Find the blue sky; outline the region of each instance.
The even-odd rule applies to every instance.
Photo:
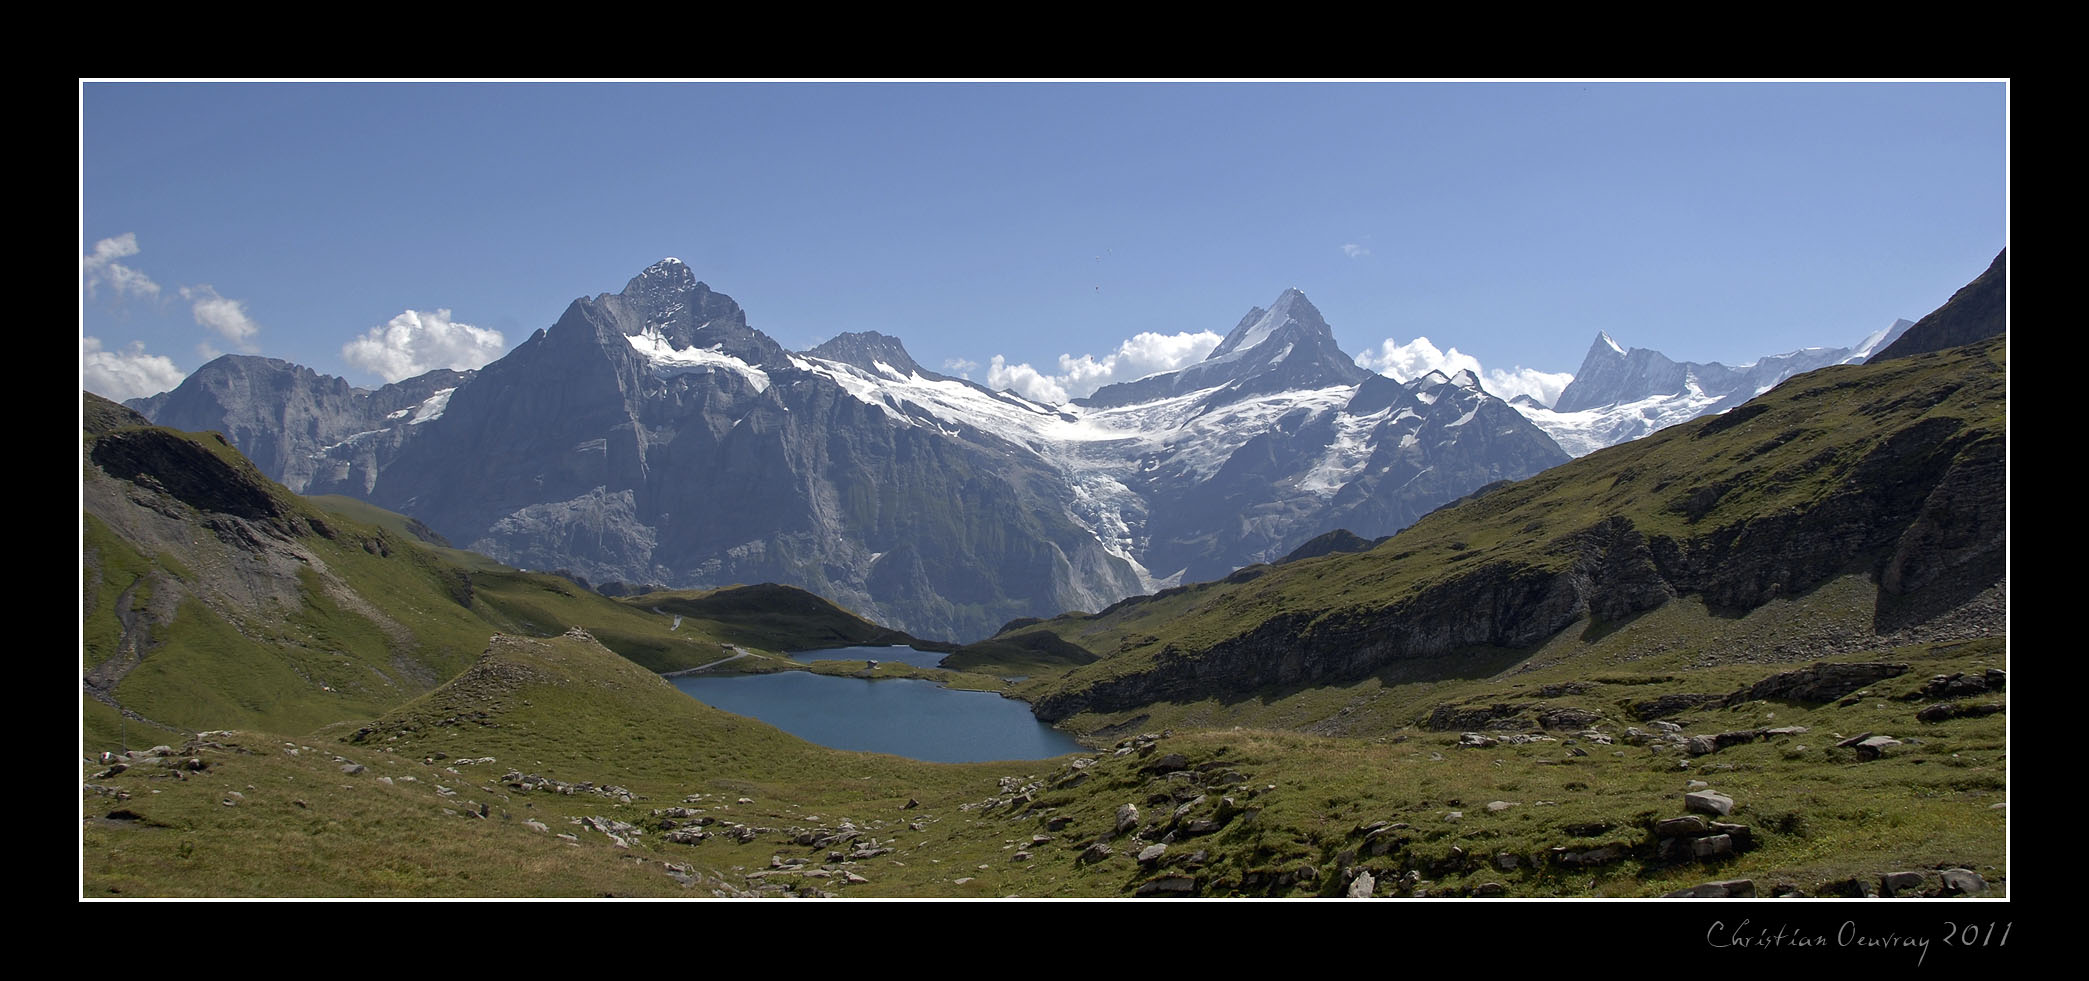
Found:
[[[672,255],[747,308],[751,324],[796,350],[848,329],[897,334],[922,364],[985,380],[1058,381],[1066,392],[1198,354],[1198,341],[1296,285],[1324,312],[1344,350],[1385,365],[1390,339],[1408,366],[1428,360],[1410,342],[1421,336],[1498,371],[1573,372],[1597,331],[1683,359],[1737,362],[1810,345],[1846,345],[1900,317],[1919,318],[1980,272],[2007,241],[2007,87],[2001,83],[1581,84],[82,84],[81,94],[82,369],[120,364],[132,385],[178,377],[219,352],[245,351],[296,361],[366,386],[432,357],[484,359],[552,324],[575,297],[615,291],[648,263]]]

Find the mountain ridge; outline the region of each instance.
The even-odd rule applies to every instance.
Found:
[[[1567,458],[1549,439],[1469,379],[1452,403],[1436,404],[1433,384],[1404,389],[1353,364],[1303,292],[1292,289],[1241,319],[1219,351],[1194,365],[1105,389],[1085,404],[1051,407],[921,368],[896,337],[850,332],[795,355],[749,324],[745,311],[678,261],[662,260],[631,279],[622,292],[574,300],[556,322],[424,406],[345,435],[332,429],[298,446],[304,492],[348,494],[412,516],[452,541],[522,567],[567,569],[591,581],[652,582],[693,587],[766,579],[805,587],[919,636],[977,638],[1010,619],[1101,606],[1148,588],[1274,559],[1338,525],[1381,535],[1484,482],[1527,475]],[[236,445],[282,439],[264,421],[230,434]]]
[[[2005,247],[1979,277],[1957,291],[1941,307],[1910,327],[1875,356],[1874,360],[1887,360],[1946,349],[1995,335],[2007,327],[2007,252]]]

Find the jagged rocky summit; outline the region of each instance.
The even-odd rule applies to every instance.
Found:
[[[921,368],[896,337],[851,332],[795,354],[750,325],[741,306],[668,259],[636,275],[621,292],[576,300],[556,322],[476,373],[435,373],[367,393],[284,362],[220,358],[169,394],[131,404],[164,425],[222,430],[264,470],[304,493],[347,493],[419,519],[456,544],[526,568],[565,569],[593,581],[652,582],[689,588],[768,580],[803,587],[920,637],[975,639],[1014,618],[1100,608],[1126,596],[1274,560],[1337,527],[1377,538],[1482,485],[1530,475],[1568,458],[1550,438],[1465,372],[1399,382],[1356,367],[1305,295],[1293,289],[1248,314],[1202,362],[1104,389],[1072,405],[1050,406]]]

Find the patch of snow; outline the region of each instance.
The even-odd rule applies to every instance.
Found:
[[[436,391],[432,395],[417,406],[408,425],[420,425],[441,418],[446,410],[447,405],[456,388],[452,387]],[[394,417],[400,413],[393,413]]]
[[[627,335],[626,339],[637,352],[647,360],[655,374],[664,378],[682,374],[723,370],[733,372],[745,377],[757,392],[766,391],[770,383],[770,376],[761,369],[730,355],[722,353],[722,343],[704,349],[692,348],[675,349],[669,340],[651,326],[639,334]]]
[[[352,445],[368,438],[389,431],[384,429],[357,432],[347,436],[339,442],[322,447],[310,455],[314,459],[325,457],[338,449]]]
[[[1280,300],[1252,325],[1233,349],[1235,353],[1248,351],[1266,340],[1276,329],[1289,320],[1289,304],[1283,301],[1291,295],[1287,292],[1284,298]]]
[[[1297,486],[1300,491],[1322,497],[1330,497],[1351,481],[1368,464],[1373,448],[1370,436],[1392,411],[1388,408],[1368,415],[1358,416],[1343,413],[1335,419],[1335,436],[1312,467],[1299,478]]]
[[[1552,437],[1570,456],[1579,457],[1599,449],[1638,438],[1667,427],[1698,417],[1720,400],[1693,384],[1679,395],[1656,395],[1636,401],[1574,412],[1563,413],[1539,406],[1512,403],[1512,407]]]

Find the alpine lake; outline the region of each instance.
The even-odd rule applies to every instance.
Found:
[[[1036,720],[1026,703],[988,692],[947,689],[932,681],[903,678],[872,680],[792,670],[766,674],[736,675],[683,675],[669,678],[677,688],[710,706],[770,723],[803,739],[832,748],[891,754],[933,762],[971,762],[1045,759],[1085,750],[1072,736]],[[793,653],[793,660],[873,660],[934,668],[944,655],[905,647],[850,647]]]

